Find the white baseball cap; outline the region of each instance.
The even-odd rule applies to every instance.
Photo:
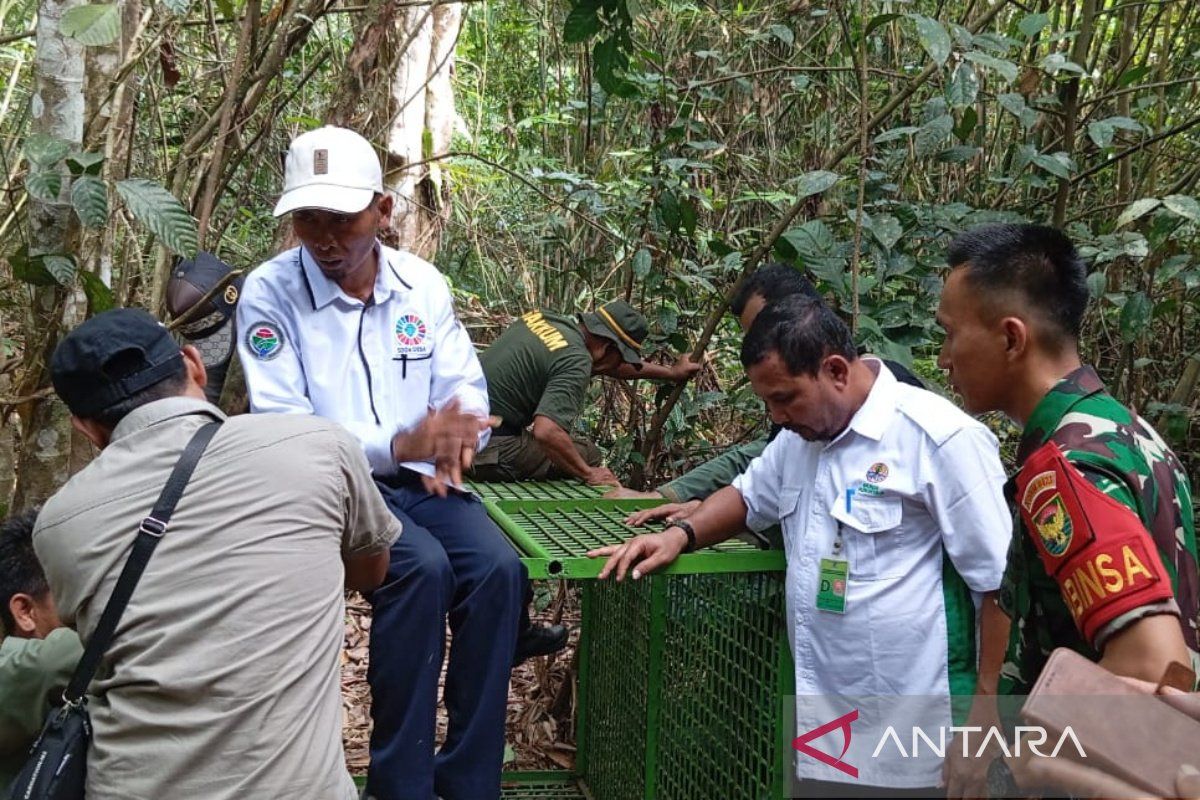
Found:
[[[284,190],[273,212],[276,217],[298,209],[315,208],[347,213],[357,213],[368,206],[375,194],[383,192],[382,172],[378,156],[369,142],[355,131],[334,126],[325,126],[296,137],[290,144],[285,163]]]

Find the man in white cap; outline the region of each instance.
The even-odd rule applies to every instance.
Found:
[[[318,414],[343,424],[360,439],[384,499],[406,530],[392,549],[387,579],[370,597],[373,613],[368,679],[372,689],[373,729],[367,795],[378,800],[430,800],[435,794],[448,800],[499,798],[507,691],[526,579],[525,567],[476,499],[454,488],[489,434],[487,389],[475,350],[455,314],[446,280],[429,262],[381,244],[376,233],[390,218],[394,199],[383,191],[380,162],[372,146],[354,131],[325,126],[295,138],[287,154],[284,189],[274,215],[292,214],[293,230],[302,244],[263,264],[246,279],[238,309],[239,348],[253,411]],[[453,634],[444,698],[450,720],[445,742],[435,756],[435,715],[447,617]]]

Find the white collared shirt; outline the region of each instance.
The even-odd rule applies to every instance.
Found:
[[[351,297],[321,273],[313,257],[302,246],[284,252],[257,268],[246,279],[237,308],[239,351],[254,412],[310,413],[341,423],[358,438],[376,475],[392,474],[401,466],[432,476],[432,462],[394,463],[390,441],[397,432],[411,429],[423,419],[429,408],[441,408],[456,397],[465,411],[488,415],[487,387],[473,344],[456,316],[447,282],[433,265],[411,254],[379,244],[380,264],[370,304]],[[487,430],[480,437],[479,448],[487,442]]]
[[[995,437],[982,425],[936,394],[900,383],[876,359],[865,359],[878,376],[866,400],[843,433],[831,442],[810,442],[785,429],[734,483],[748,507],[747,523],[757,531],[781,523],[787,560],[787,624],[795,661],[796,695],[832,698],[885,698],[898,695],[938,697],[934,715],[949,725],[948,638],[942,578],[943,551],[974,594],[999,589],[1011,533],[1011,518],[1001,489],[1005,480]],[[899,759],[890,748],[879,758],[869,758],[879,737],[860,735],[845,758],[857,766],[860,784],[916,787],[937,785],[941,759]],[[816,609],[821,559],[832,555],[839,531],[849,568],[844,614]],[[809,731],[850,710],[831,699],[821,702],[797,701],[797,731]],[[801,754],[797,759],[798,777],[849,782],[849,776]],[[841,744],[813,743],[814,747],[836,754]],[[911,727],[899,731],[907,743]]]

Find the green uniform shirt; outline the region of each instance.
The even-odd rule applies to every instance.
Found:
[[[1066,459],[1100,490],[1135,512],[1150,535],[1172,582],[1184,637],[1196,665],[1200,631],[1200,581],[1190,487],[1181,463],[1148,423],[1137,417],[1107,393],[1095,371],[1084,366],[1059,382],[1038,404],[1025,427],[1018,454],[1018,466],[1051,439],[1062,449]],[[1047,573],[1019,513],[1000,593],[1000,604],[1013,621],[999,688],[1002,693],[1025,694],[1031,689],[1054,647],[1069,647],[1097,661],[1101,653],[1078,630],[1057,583]],[[1105,637],[1147,615],[1168,609],[1143,607],[1121,616],[1104,626]]]
[[[51,705],[58,705],[83,650],[78,636],[72,629],[60,628],[53,631],[44,639],[31,639],[9,636],[0,641],[0,794],[6,795],[7,789],[25,762],[31,744],[41,730]]]
[[[770,438],[765,436],[759,439],[733,447],[715,458],[698,466],[676,479],[658,488],[662,496],[673,502],[684,502],[697,499],[703,500],[720,489],[732,484],[733,480],[744,472],[752,461],[761,454],[769,442]]]
[[[486,379],[491,413],[501,417],[506,429],[525,429],[537,415],[546,416],[568,432],[583,407],[592,367],[592,360],[577,324],[571,318],[539,311],[530,311],[517,320],[481,354],[479,359]]]

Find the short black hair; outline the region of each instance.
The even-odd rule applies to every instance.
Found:
[[[1054,227],[1030,224],[989,224],[973,228],[952,239],[947,254],[947,262],[952,269],[964,268],[969,283],[987,296],[1008,292],[1018,294],[1022,303],[1036,310],[1056,335],[1052,344],[1062,344],[1064,340],[1078,341],[1089,296],[1087,284],[1087,265],[1065,233]]]
[[[803,295],[820,300],[820,296],[813,285],[799,269],[782,262],[771,262],[761,267],[749,276],[739,289],[731,302],[731,309],[734,315],[740,317],[751,298],[757,295],[769,302],[795,294]]]
[[[741,353],[741,363],[748,368],[764,360],[773,352],[777,353],[792,375],[816,375],[824,358],[834,354],[843,356],[849,362],[856,361],[858,355],[849,329],[842,320],[824,301],[800,294],[793,294],[767,304],[757,317],[744,338]]]
[[[0,624],[4,633],[11,634],[15,631],[15,622],[9,607],[9,602],[15,594],[27,594],[36,599],[42,598],[49,590],[45,575],[33,549],[32,535],[37,513],[36,509],[8,516],[0,525]]]
[[[94,414],[90,415],[90,419],[109,429],[114,428],[128,414],[139,407],[158,400],[182,395],[187,387],[187,372],[185,363],[181,358],[177,370],[160,381]]]

